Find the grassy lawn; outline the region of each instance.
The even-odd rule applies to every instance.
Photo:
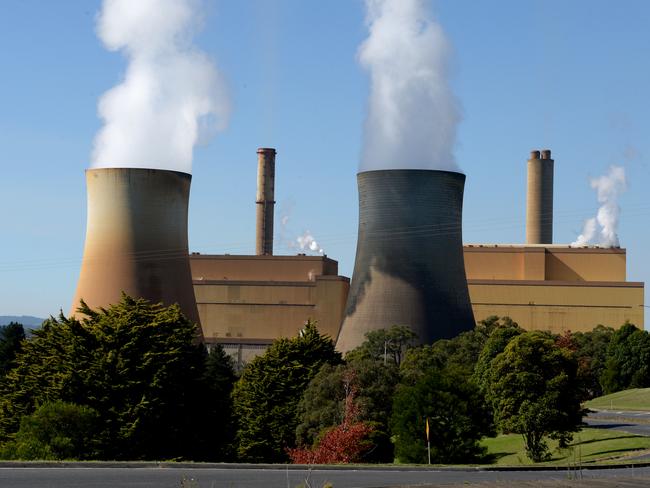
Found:
[[[552,454],[551,461],[542,464],[559,465],[568,465],[613,461],[621,461],[624,457],[639,453],[644,450],[650,450],[650,437],[640,436],[607,429],[585,428],[574,436],[572,444],[566,449],[561,451],[557,449],[557,442],[550,440],[548,444]],[[488,448],[488,453],[495,457],[494,464],[501,465],[528,465],[533,464],[526,456],[524,449],[522,436],[518,434],[510,434],[482,440],[482,445]]]
[[[650,411],[650,387],[643,389],[630,389],[603,396],[586,402],[585,406],[588,408],[622,410],[631,410]]]

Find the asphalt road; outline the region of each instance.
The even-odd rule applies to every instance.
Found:
[[[543,486],[568,486],[567,480],[580,479],[569,486],[589,486],[597,479],[600,486],[619,486],[650,486],[650,467],[588,470],[536,471],[484,471],[476,469],[442,469],[438,470],[406,469],[348,469],[306,470],[251,467],[210,468],[196,467],[13,467],[0,466],[0,488],[232,488],[294,488],[301,485],[320,488],[327,482],[331,482],[334,488],[387,488],[413,486],[437,486],[470,484],[478,486],[536,486],[535,481],[544,480]],[[647,412],[598,411],[590,414],[585,420],[588,425],[622,431],[633,434],[650,436],[650,417]]]
[[[585,419],[585,423],[591,426],[601,428],[611,429],[638,435],[646,436],[650,436],[650,412],[625,411],[607,410],[591,411]]]
[[[179,468],[44,468],[21,467],[17,468],[0,468],[0,488],[191,488],[295,488],[307,479],[312,488],[321,488],[327,480],[336,488],[366,488],[408,486],[442,486],[451,484],[480,483],[487,482],[515,486],[517,481],[558,480],[557,486],[562,486],[567,480],[581,476],[587,485],[589,479],[609,479],[615,487],[617,479],[634,479],[644,486],[650,485],[650,467],[600,470],[584,470],[580,473],[573,471],[510,471],[504,472],[469,470],[354,470],[315,470],[311,472],[296,470],[247,468],[241,469]]]
[[[592,409],[589,414],[589,418],[626,418],[632,421],[642,423],[650,423],[650,411],[617,410],[601,409],[596,410]]]

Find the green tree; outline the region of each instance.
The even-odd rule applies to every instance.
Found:
[[[356,359],[341,365],[324,365],[307,387],[298,406],[299,423],[296,430],[296,441],[298,446],[313,446],[326,431],[343,423],[346,409],[346,397],[350,398],[349,392],[354,389],[355,421],[364,422],[374,427],[368,441],[373,445],[363,457],[365,462],[391,462],[393,458],[393,448],[390,442],[389,427],[393,394],[399,379],[398,368],[391,362],[385,365],[382,360]]]
[[[24,328],[20,323],[12,322],[7,325],[0,327],[0,377],[6,374],[13,366],[16,353],[20,350],[22,341],[25,339],[25,333]]]
[[[429,419],[431,449],[431,459],[433,463],[458,463],[475,461],[484,455],[485,451],[478,442],[483,436],[492,433],[490,416],[487,411],[482,396],[475,384],[457,371],[431,368],[427,370],[414,385],[399,385],[394,398],[391,423],[391,429],[395,442],[395,455],[400,462],[419,463],[427,463],[427,448],[425,428],[426,419]]]
[[[385,363],[391,362],[399,366],[406,351],[414,345],[417,335],[407,326],[395,325],[388,329],[381,329],[369,331],[365,334],[366,340],[362,345],[346,354],[346,359],[374,359],[381,360]]]
[[[96,456],[96,442],[95,437],[100,429],[99,414],[94,409],[60,401],[46,403],[37,408],[31,415],[23,417],[20,424],[20,428],[16,434],[15,439],[4,446],[1,455],[5,459],[40,460],[91,459]]]
[[[607,356],[607,351],[614,332],[613,328],[599,325],[591,331],[572,333],[567,332],[559,340],[570,342],[575,353],[578,363],[578,376],[582,391],[582,397],[586,400],[600,396],[604,393],[601,385],[600,380],[604,370]]]
[[[79,320],[61,315],[58,320],[51,318],[25,342],[15,361],[16,367],[8,373],[0,384],[0,439],[6,439],[18,430],[20,419],[33,413],[39,405],[58,400],[91,407],[100,413],[102,429],[98,436],[98,457],[112,459],[161,459],[180,458],[203,459],[206,455],[214,459],[213,440],[206,438],[211,431],[204,426],[209,422],[209,406],[204,400],[205,386],[203,382],[206,357],[205,348],[197,343],[196,325],[187,320],[176,305],[168,307],[124,296],[120,302],[105,309],[93,310],[82,304],[79,310],[84,318]]]
[[[343,419],[343,404],[345,396],[344,383],[344,377],[347,365],[334,365],[328,363],[323,365],[319,371],[309,383],[305,390],[297,407],[299,422],[296,429],[296,445],[301,446],[309,446],[313,445],[322,431],[327,428],[340,424]]]
[[[611,393],[629,388],[644,388],[650,386],[650,336],[645,330],[641,330],[632,324],[627,323],[614,332],[608,347],[605,363],[600,380],[604,393]]]
[[[245,368],[233,391],[234,407],[237,417],[237,452],[240,460],[254,462],[283,462],[288,460],[287,448],[294,447],[296,427],[299,421],[297,407],[304,390],[323,365],[340,363],[341,355],[335,351],[333,342],[329,337],[320,335],[314,323],[308,322],[297,338],[283,338],[275,341],[264,354],[255,358]]]
[[[206,359],[205,368],[201,382],[203,387],[202,401],[207,414],[205,420],[203,430],[208,434],[204,437],[208,440],[206,447],[206,455],[202,456],[207,459],[232,460],[235,456],[234,450],[235,422],[232,401],[232,392],[236,378],[234,370],[234,362],[231,357],[227,355],[222,346],[218,345],[212,346]]]
[[[475,382],[484,393],[487,391],[490,379],[489,378],[491,368],[491,364],[498,354],[504,351],[509,342],[514,338],[523,333],[523,331],[517,324],[506,317],[501,324],[496,317],[491,317],[487,320],[497,319],[496,323],[491,320],[493,327],[478,357],[477,363],[475,367],[474,376]]]
[[[498,328],[518,327],[507,317],[502,320],[494,316],[479,322],[474,329],[462,333],[451,339],[438,340],[432,344],[408,349],[400,366],[402,381],[412,385],[427,371],[432,368],[437,369],[454,369],[462,375],[468,378],[473,375],[479,356],[492,332]]]
[[[523,435],[527,454],[535,463],[547,458],[549,454],[545,438],[549,437],[559,439],[561,445],[566,445],[580,426],[584,412],[580,405],[581,397],[577,375],[577,362],[575,356],[571,351],[557,346],[554,338],[549,334],[536,331],[523,333],[510,340],[502,353],[498,354],[490,364],[487,397],[493,409],[496,423],[503,432],[515,432]]]

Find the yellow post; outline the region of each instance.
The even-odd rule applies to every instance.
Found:
[[[429,466],[431,464],[430,447],[430,442],[429,431],[430,433],[429,425],[429,421],[427,416],[426,418],[426,432],[427,442],[428,458],[428,462]]]

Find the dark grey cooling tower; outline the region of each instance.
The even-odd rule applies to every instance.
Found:
[[[394,325],[407,325],[417,334],[419,343],[431,343],[436,339],[453,337],[475,325],[469,297],[464,264],[462,241],[462,204],[465,175],[454,172],[430,170],[377,170],[358,173],[359,203],[359,226],[356,259],[344,320],[337,341],[337,349],[346,352],[360,345],[368,331],[389,328]]]

